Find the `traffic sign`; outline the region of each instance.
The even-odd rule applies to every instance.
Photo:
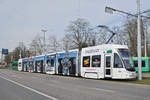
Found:
[[[6,49],[2,48],[2,54],[8,54],[8,49]]]

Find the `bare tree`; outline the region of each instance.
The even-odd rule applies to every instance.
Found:
[[[5,60],[7,62],[17,61],[19,59],[21,58],[19,57],[23,58],[28,57],[32,54],[30,52],[24,44],[22,41],[20,44],[19,42],[19,44],[12,52],[8,54]]]
[[[129,47],[131,51],[131,53],[133,56],[137,56],[137,20],[132,18],[128,18],[125,24],[124,25],[124,31],[127,35],[128,33],[129,39]]]
[[[40,55],[43,53],[44,44],[43,41],[42,37],[39,35],[37,35],[32,41],[30,45],[30,51],[31,51],[33,56]]]
[[[67,28],[66,33],[67,31],[67,33],[72,35],[71,38],[72,36],[71,40],[72,38],[71,42],[72,41],[75,47],[73,48],[79,48],[77,49],[81,50],[81,48],[89,46],[88,45],[88,41],[91,27],[90,29],[90,23],[84,19],[78,18],[80,19],[74,20],[76,21],[71,21],[68,27]]]
[[[100,44],[99,39],[101,38],[100,33],[100,31],[95,29],[95,26],[93,29],[92,27],[89,31],[88,42],[87,40],[88,46],[95,46]]]
[[[129,39],[129,43],[128,44],[130,45],[128,45],[131,51],[131,53],[133,56],[137,56],[137,19],[135,18],[127,17],[127,20],[125,24],[124,25],[124,30],[123,28],[124,33],[128,35]],[[141,28],[142,40],[144,40],[144,23],[145,22],[141,21],[142,25],[141,23]]]
[[[26,45],[25,46],[24,42],[20,42],[18,47],[20,50],[21,56],[20,54],[21,58],[29,57],[31,53],[30,52]]]
[[[99,33],[98,36],[99,34],[98,39],[98,44],[105,44],[108,39],[109,38],[111,34],[105,29],[100,29],[98,33]]]
[[[12,52],[9,52],[9,54],[5,55],[4,61],[8,64],[7,65],[11,64],[13,59],[12,58],[13,56]]]
[[[75,47],[73,43],[73,38],[72,34],[66,34],[62,39],[62,49],[66,51],[73,49],[75,49]]]
[[[52,53],[57,52],[61,50],[60,41],[59,42],[57,38],[54,34],[53,36],[49,36],[47,47],[48,51],[46,52]]]
[[[113,39],[114,39],[114,43],[124,45],[128,45],[129,43],[129,38],[128,34],[127,34],[124,32],[123,31],[119,26],[115,26],[114,28],[113,26],[113,32],[115,32],[116,33]]]

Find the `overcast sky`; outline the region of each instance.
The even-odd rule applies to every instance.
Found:
[[[104,12],[104,10],[105,6],[109,6],[118,9],[126,11],[132,13],[136,13],[136,0],[0,0],[0,48],[7,48],[11,50],[12,50],[18,45],[19,41],[23,41],[27,44],[38,34],[39,34],[43,35],[41,31],[41,29],[45,28],[49,31],[45,34],[48,35],[46,36],[54,34],[58,37],[62,37],[65,33],[64,29],[65,30],[70,21],[75,20],[80,17],[85,19],[89,21],[93,27],[99,24],[102,24],[110,26],[118,25],[122,23],[124,21],[125,17],[124,15],[118,13],[110,14]],[[141,9],[144,10],[150,9],[150,0],[141,0]]]

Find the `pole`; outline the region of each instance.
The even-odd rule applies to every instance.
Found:
[[[2,62],[2,52],[0,47],[1,57],[1,64]]]
[[[145,38],[145,57],[147,57],[147,25],[146,25]]]
[[[21,49],[20,51],[20,60],[21,58]]]
[[[45,33],[48,31],[43,29],[41,30],[44,34],[43,41],[44,42],[43,53],[45,56]]]
[[[3,62],[3,54],[1,54],[1,65]]]
[[[2,49],[3,49],[2,47],[0,53],[1,51],[1,64],[3,64],[3,54]]]
[[[20,56],[19,54],[21,60],[22,56],[22,42],[19,42],[20,50]]]
[[[46,46],[45,41],[45,33],[48,31],[43,29],[41,30],[44,34],[44,38],[43,39],[44,45],[43,49],[44,59],[45,63],[44,61],[44,70],[43,70],[45,74],[46,70],[45,71],[46,60],[45,62],[46,57],[44,56],[46,56],[45,49],[46,51],[45,46]]]
[[[137,45],[138,59],[138,80],[142,80],[142,76],[141,65],[141,22],[140,9],[140,0],[137,0],[137,11],[138,15],[137,24],[137,33],[138,31],[137,40],[137,44],[139,45]]]
[[[45,54],[45,30],[44,32],[44,56]]]

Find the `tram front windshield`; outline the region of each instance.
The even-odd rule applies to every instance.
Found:
[[[132,60],[131,55],[128,49],[119,49],[119,53],[122,58],[123,61],[126,69],[129,71],[135,71],[135,67],[134,69]]]

